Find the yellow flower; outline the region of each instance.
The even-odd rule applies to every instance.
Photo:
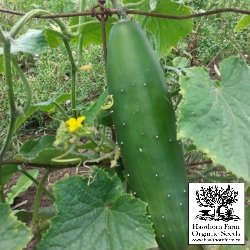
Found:
[[[82,123],[86,118],[85,116],[81,116],[76,119],[74,118],[70,118],[70,119],[66,121],[66,123],[68,126],[68,128],[70,132],[74,132],[78,129],[82,127]]]
[[[79,68],[80,71],[83,72],[90,72],[92,69],[92,64],[90,63],[85,65],[84,65]]]

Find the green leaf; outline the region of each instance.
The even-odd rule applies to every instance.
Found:
[[[44,35],[42,30],[30,29],[27,32],[16,39],[11,41],[11,52],[12,54],[16,54],[19,52],[27,53],[32,54],[39,54],[43,53],[47,51],[48,45],[47,41]],[[3,48],[0,48],[0,54],[3,54]]]
[[[66,245],[68,250],[91,250],[95,249],[110,250],[144,250],[151,247],[156,246],[151,222],[145,217],[146,209],[146,204],[130,195],[123,193],[121,181],[117,176],[111,177],[103,170],[95,168],[92,174],[92,179],[85,179],[79,176],[72,177],[57,183],[54,187],[56,198],[57,215],[52,220],[50,228],[38,247],[38,250],[57,249],[65,249]]]
[[[108,110],[101,110],[97,115],[97,123],[105,126],[110,127],[114,124],[113,123],[110,113],[110,111]]]
[[[40,207],[39,210],[39,216],[40,222],[44,222],[49,220],[56,215],[55,214],[56,211],[54,206],[50,206],[52,207]],[[23,221],[21,222],[29,223],[32,219],[32,211],[23,210],[23,209],[21,210],[15,210],[13,211],[18,220]]]
[[[39,110],[39,107],[37,107],[33,105],[31,105],[27,111],[20,116],[18,116],[18,117],[15,124],[15,128],[14,132],[16,132],[27,120],[28,119],[37,111]]]
[[[150,33],[154,35],[156,43],[156,48],[161,57],[162,56],[166,55],[172,47],[176,45],[180,40],[188,35],[192,30],[192,23],[193,25],[192,19],[180,20],[167,19],[161,18],[149,17],[145,25],[145,29]],[[153,12],[154,13],[159,13],[175,15],[181,16],[182,15],[187,15],[191,14],[191,9],[187,6],[176,3],[169,0],[158,0],[157,5]]]
[[[85,110],[80,113],[85,116],[86,116],[86,122],[92,126],[97,118],[98,114],[102,111],[101,108],[103,104],[104,106],[105,101],[108,96],[108,92],[109,91],[105,90],[92,105],[88,110]]]
[[[58,96],[51,98],[48,100],[47,101],[38,103],[33,106],[39,107],[39,109],[45,112],[51,112],[55,110],[56,106],[56,104],[54,103],[60,104],[71,98],[71,95],[66,93],[62,94]]]
[[[18,165],[10,164],[5,164],[7,165],[3,165],[2,168],[2,173],[1,171],[2,177],[2,183],[3,185],[7,184],[8,181],[12,174],[18,171]]]
[[[250,95],[249,89],[250,69],[247,64],[236,57],[231,57],[222,61],[220,65],[221,79],[220,86],[210,79],[208,72],[201,68],[194,67],[186,70],[188,75],[181,77],[180,83],[183,96],[183,101],[180,106],[178,125],[178,137],[184,139],[191,139],[200,151],[204,152],[217,164],[223,165],[227,170],[231,171],[239,177],[250,180],[250,135],[249,131],[250,123]]]
[[[99,21],[93,21],[91,22],[86,22],[85,26],[84,24],[83,32],[82,32],[84,36],[83,42],[83,46],[85,47],[91,44],[102,44],[102,36],[101,25]],[[108,35],[113,24],[113,23],[117,21],[117,18],[111,17],[112,18],[108,18],[108,19],[105,23],[106,31],[107,37]]]
[[[33,163],[37,163],[49,165],[62,165],[63,163],[56,162],[52,160],[52,159],[60,156],[66,153],[68,151],[63,148],[58,148],[53,146],[54,140],[55,142],[55,137],[50,135],[46,135],[36,140],[29,140],[24,144],[22,146],[19,151],[18,155],[14,157],[15,159],[27,162]],[[94,155],[89,153],[82,153],[70,152],[62,159],[67,159],[69,164],[72,162],[78,161],[78,162],[82,161],[83,162],[94,157]]]
[[[238,22],[234,29],[234,32],[237,32],[243,29],[246,29],[250,24],[250,15],[243,15]]]
[[[56,106],[55,102],[59,104],[60,104],[69,99],[70,99],[70,94],[68,94],[64,93],[56,97],[54,97],[44,102],[41,102],[30,106],[30,107],[25,113],[18,117],[15,126],[15,131],[17,131],[34,113],[40,110],[44,111],[45,112],[51,112],[55,110],[57,106]]]
[[[69,28],[71,32],[77,32],[78,28],[79,21],[79,17],[77,16],[72,16],[74,17],[70,17],[68,23],[68,28]]]
[[[61,39],[61,35],[60,33],[55,31],[55,30],[47,28],[47,29],[44,30],[44,34],[48,43],[48,44],[51,48],[55,48],[59,46]]]
[[[21,147],[19,151],[19,154],[23,156],[22,157],[28,160],[30,160],[36,157],[38,153],[44,149],[49,147],[53,147],[53,143],[55,139],[55,137],[51,135],[46,135],[36,140],[29,140],[24,144]]]
[[[22,174],[18,179],[16,185],[13,186],[11,190],[7,195],[6,201],[8,202],[6,203],[12,204],[14,200],[15,196],[16,197],[27,190],[33,183],[33,181],[31,180],[26,176]],[[34,169],[27,171],[33,178],[37,178],[39,172],[37,169]]]
[[[185,57],[175,57],[173,60],[173,66],[177,68],[186,68],[188,66],[189,62],[187,58]]]
[[[1,234],[0,241],[0,248],[3,249],[10,250],[23,249],[31,239],[33,237],[31,231],[22,223],[18,221],[11,211],[9,205],[7,204],[1,204],[0,202],[0,236]]]
[[[55,148],[50,147],[52,148],[46,148],[41,150],[34,158],[30,159],[29,158],[29,162],[34,163],[38,163],[48,165],[64,165],[68,163],[70,166],[70,164],[83,162],[89,159],[93,159],[94,157],[94,155],[93,154],[83,153],[79,153],[73,152],[66,154],[68,155],[64,157],[63,160],[65,160],[65,163],[52,161],[54,160],[53,159],[58,157],[66,153],[67,150],[66,150],[62,148]]]

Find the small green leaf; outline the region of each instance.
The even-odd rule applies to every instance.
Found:
[[[47,41],[44,35],[42,30],[30,29],[27,32],[16,39],[11,41],[11,52],[12,54],[16,54],[19,52],[27,53],[32,54],[39,54],[43,53],[47,51],[48,45]],[[3,54],[3,48],[0,48],[0,54]]]
[[[39,208],[39,216],[40,222],[47,221],[51,219],[51,218],[55,216],[56,210],[54,206],[53,205],[50,207],[43,207]],[[32,219],[32,211],[23,210],[23,209],[21,210],[14,210],[15,215],[17,218],[19,220],[25,223],[29,223]]]
[[[39,107],[39,109],[45,112],[51,112],[55,110],[56,106],[56,104],[54,103],[60,104],[71,98],[71,95],[66,93],[62,94],[58,96],[51,98],[48,100],[44,102],[37,103],[33,106]]]
[[[33,183],[33,181],[31,180],[26,176],[22,174],[18,179],[16,185],[13,186],[11,190],[7,195],[6,201],[8,202],[6,203],[12,204],[14,200],[15,196],[16,197],[27,190]],[[37,169],[34,169],[27,171],[33,178],[37,178],[39,172]]]
[[[55,48],[59,46],[61,39],[61,34],[57,32],[52,29],[48,29],[50,28],[44,30],[44,32],[45,36],[47,40],[48,44],[51,48]]]
[[[238,22],[234,29],[234,32],[237,32],[243,29],[246,29],[250,24],[250,15],[243,15]]]
[[[64,93],[56,97],[54,97],[44,102],[37,103],[30,106],[30,107],[25,113],[18,117],[15,126],[15,131],[17,131],[33,114],[38,111],[41,110],[45,112],[51,112],[55,110],[56,109],[56,105],[55,102],[59,104],[60,104],[69,99],[70,99],[70,94],[68,94]]]
[[[54,187],[56,198],[57,215],[52,220],[50,228],[38,246],[38,250],[57,249],[65,249],[66,245],[68,250],[91,250],[95,249],[110,250],[144,250],[156,246],[152,225],[146,217],[146,204],[130,195],[123,193],[121,181],[117,176],[111,177],[103,170],[95,168],[90,179],[83,178],[78,176],[72,177],[57,183]]]
[[[53,143],[55,139],[55,137],[51,135],[46,135],[36,140],[29,140],[22,145],[19,151],[19,154],[24,158],[28,160],[34,159],[40,151],[41,151],[46,148],[53,147]]]
[[[108,127],[111,127],[113,123],[110,113],[110,111],[108,110],[101,110],[97,115],[97,123]]]
[[[249,131],[250,125],[250,95],[249,89],[250,69],[247,64],[236,57],[231,57],[222,61],[220,65],[221,77],[221,82],[217,83],[211,80],[207,71],[202,68],[195,67],[186,70],[187,75],[182,77],[180,81],[181,89],[183,100],[179,108],[178,133],[179,138],[186,139],[191,139],[198,149],[206,153],[212,159],[214,163],[222,165],[229,171],[249,181],[250,179],[250,135]]]
[[[154,35],[156,43],[156,48],[159,54],[162,56],[166,55],[172,47],[176,45],[180,40],[188,35],[192,30],[192,23],[193,25],[192,19],[184,20],[179,20],[167,19],[161,18],[149,17],[145,25],[145,29],[150,33]],[[158,0],[157,5],[153,12],[154,13],[159,13],[175,15],[179,16],[184,15],[188,15],[192,13],[191,9],[187,6],[176,3],[169,0]]]
[[[91,21],[93,22],[86,23],[86,24],[83,29],[83,33],[84,37],[83,42],[83,46],[85,47],[91,44],[97,44],[97,45],[102,43],[102,36],[101,25],[99,21]],[[113,24],[113,23],[117,21],[117,18],[111,17],[112,18],[108,18],[108,19],[105,23],[106,31],[108,37],[108,35],[110,30]]]
[[[92,105],[88,110],[85,110],[80,113],[85,116],[86,116],[86,122],[91,125],[93,125],[97,118],[98,114],[102,111],[101,108],[103,104],[104,106],[105,101],[108,96],[108,92],[109,91],[105,90]]]
[[[63,163],[53,161],[53,158],[59,157],[67,152],[68,151],[63,148],[58,148],[53,146],[54,140],[55,142],[55,137],[50,135],[46,135],[36,140],[29,140],[24,144],[22,146],[19,151],[18,156],[17,154],[14,158],[17,160],[19,160],[32,163],[37,163],[49,165],[62,165]],[[84,162],[88,159],[93,159],[94,155],[95,154],[88,153],[84,153],[70,152],[62,159],[69,159],[68,163],[71,164],[70,159],[75,162],[76,161],[80,162],[80,161]]]
[[[69,18],[68,27],[69,27],[71,32],[77,32],[79,21],[79,17],[77,16],[73,17],[71,17]]]
[[[3,165],[2,168],[2,173],[1,171],[2,177],[2,183],[3,185],[7,184],[8,181],[12,174],[18,171],[18,165],[10,164],[5,164],[7,165]]]
[[[18,116],[18,117],[15,124],[15,131],[17,131],[27,120],[28,119],[37,111],[39,110],[39,107],[37,107],[33,105],[31,105],[27,111],[20,116]]]
[[[49,165],[61,165],[66,164],[66,160],[69,165],[74,163],[78,163],[83,162],[89,159],[93,159],[94,158],[94,154],[83,153],[79,153],[73,152],[69,153],[63,158],[65,161],[65,163],[52,161],[54,160],[53,159],[58,157],[66,153],[68,151],[62,148],[57,148],[53,147],[55,148],[46,148],[42,150],[33,158],[29,160],[29,162],[36,163],[44,164]]]
[[[186,68],[188,66],[189,62],[187,58],[183,57],[175,57],[173,60],[173,66],[179,68]]]
[[[31,231],[22,223],[16,219],[16,218],[11,211],[9,205],[7,204],[1,204],[0,202],[0,236],[1,234],[0,241],[0,249],[12,250],[21,249],[25,248],[27,244],[31,239],[33,237]]]

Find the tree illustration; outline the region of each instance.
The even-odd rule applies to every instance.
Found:
[[[214,220],[218,220],[222,219],[229,220],[234,217],[233,216],[233,209],[228,207],[237,201],[237,197],[238,193],[230,187],[230,185],[225,189],[221,187],[219,190],[219,187],[215,185],[216,186],[210,186],[207,188],[203,188],[203,186],[200,190],[196,191],[196,199],[199,206],[204,207],[209,207],[213,208],[213,214],[209,216]],[[222,215],[220,211],[222,207],[224,207],[226,212]]]

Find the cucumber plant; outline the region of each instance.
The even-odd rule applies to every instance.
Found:
[[[167,87],[164,74],[158,59],[145,34],[137,23],[124,18],[114,25],[110,33],[108,44],[107,71],[107,78],[109,94],[113,95],[114,103],[111,111],[116,131],[117,139],[120,147],[125,168],[125,174],[129,185],[135,196],[148,203],[148,212],[153,222],[158,244],[163,249],[185,249],[187,242],[187,183],[182,146],[176,137],[176,122],[171,100]]]

